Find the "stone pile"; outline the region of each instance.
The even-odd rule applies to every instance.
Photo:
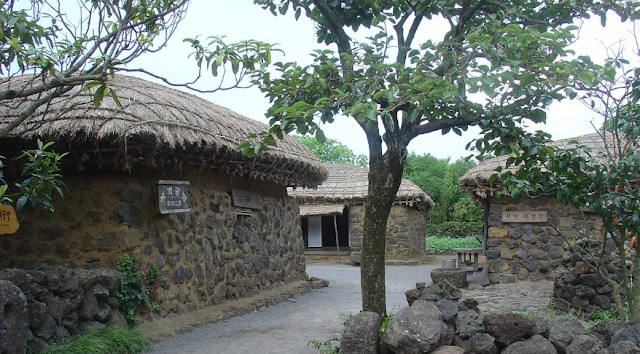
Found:
[[[590,313],[598,311],[606,311],[615,307],[613,296],[613,289],[591,268],[568,250],[563,256],[563,268],[557,271],[557,277],[554,282],[553,301],[556,309],[561,312]],[[608,245],[607,253],[602,262],[612,280],[620,284],[622,274],[620,258],[612,245]],[[585,249],[587,240],[583,239],[578,241],[577,245]],[[626,249],[630,259],[635,259],[635,252]],[[591,254],[600,257],[602,252],[598,249]],[[630,267],[631,263],[626,265]]]
[[[377,331],[379,319],[376,314],[365,312],[356,315],[347,326],[341,344],[341,354],[375,354],[382,353],[405,354],[536,354],[542,353],[549,354],[622,354],[639,353],[640,322],[598,324],[589,332],[576,320],[570,317],[560,317],[552,319],[537,317],[529,319],[515,313],[495,314],[482,315],[477,309],[473,300],[459,301],[459,291],[446,281],[429,287],[419,284],[417,288],[407,292],[407,298],[411,305],[392,316],[382,337],[382,345],[370,339]]]
[[[116,296],[121,280],[121,273],[115,270],[72,270],[61,267],[49,267],[36,270],[8,269],[0,271],[0,354],[23,354],[28,349],[34,352],[39,351],[47,342],[64,340],[70,336],[104,328],[107,324],[126,325],[126,320],[119,310],[119,303]]]

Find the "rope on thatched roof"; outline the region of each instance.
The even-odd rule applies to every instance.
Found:
[[[267,130],[268,126],[188,93],[130,76],[117,75],[109,81],[108,85],[116,94],[122,107],[118,106],[108,94],[99,108],[92,104],[93,90],[84,91],[77,87],[64,96],[53,100],[46,108],[42,107],[29,119],[12,132],[25,131],[17,139],[3,139],[0,145],[13,145],[38,139],[57,142],[72,151],[71,155],[82,156],[83,161],[96,161],[101,164],[110,163],[119,168],[129,169],[135,164],[144,164],[156,168],[172,165],[180,168],[188,166],[213,169],[234,175],[240,175],[292,186],[315,187],[326,178],[326,171],[317,158],[303,144],[288,136],[269,150],[247,159],[235,146],[246,140],[247,135]],[[0,128],[19,116],[28,102],[4,100],[0,106]],[[31,85],[32,76],[21,76],[0,82],[0,90],[8,87],[17,88]]]
[[[368,169],[355,166],[340,164],[323,164],[329,173],[328,177],[317,189],[303,188],[289,188],[289,195],[295,198],[302,205],[325,204],[334,204],[339,203],[352,204],[365,203],[368,192]],[[406,179],[402,179],[401,184],[397,193],[395,203],[407,205],[421,209],[427,210],[434,207],[434,203],[431,198],[414,183]]]
[[[506,189],[500,182],[489,183],[489,180],[492,175],[498,173],[498,175],[507,171],[515,172],[518,167],[513,165],[499,173],[495,170],[499,166],[505,167],[508,158],[514,155],[510,154],[497,157],[483,161],[469,170],[469,171],[459,179],[460,186],[475,198],[484,199],[492,196],[497,192],[505,193]],[[559,149],[567,149],[576,147],[575,141],[579,145],[585,145],[591,149],[591,155],[595,157],[600,157],[604,155],[605,149],[602,136],[598,133],[589,134],[555,141],[548,145]]]

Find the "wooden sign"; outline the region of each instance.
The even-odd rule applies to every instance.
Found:
[[[238,207],[254,209],[262,209],[262,198],[260,194],[253,192],[235,189],[232,189],[232,195],[234,206]]]
[[[545,223],[548,219],[547,215],[547,211],[503,211],[502,216],[502,223]]]
[[[159,209],[162,214],[188,212],[191,210],[189,204],[189,187],[190,183],[187,181],[182,181],[160,180],[158,183],[158,201]]]
[[[12,206],[4,205],[0,205],[0,235],[11,234],[15,233],[19,227],[19,223],[14,209]]]

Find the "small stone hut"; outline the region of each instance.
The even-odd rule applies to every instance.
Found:
[[[144,271],[155,267],[168,278],[151,295],[160,306],[153,312],[161,317],[220,303],[225,300],[245,297],[293,281],[306,279],[304,251],[297,202],[286,194],[289,186],[314,188],[326,178],[326,170],[309,150],[288,136],[271,149],[252,158],[245,157],[236,147],[250,134],[266,130],[267,126],[193,95],[134,77],[116,75],[107,82],[120,101],[121,107],[107,94],[100,107],[93,106],[93,92],[75,89],[49,103],[46,112],[42,109],[14,130],[19,136],[0,139],[0,154],[6,157],[5,177],[10,181],[20,173],[20,165],[11,159],[25,150],[35,148],[36,139],[55,142],[54,149],[69,153],[62,161],[62,180],[69,188],[68,196],[54,201],[55,214],[27,215],[16,234],[0,236],[0,269],[13,268],[33,269],[46,264],[88,269],[113,269],[124,254],[129,254],[138,268]],[[18,116],[30,101],[2,101],[0,108],[0,129]],[[2,86],[19,88],[40,84],[28,75],[1,82]]]
[[[300,206],[301,224],[305,247],[307,254],[340,252],[350,255],[350,260],[355,263],[359,263],[366,201],[368,189],[368,168],[339,164],[323,164],[329,172],[328,179],[315,189],[309,188],[289,189],[289,195],[295,198]],[[434,203],[429,196],[411,181],[403,179],[397,193],[395,201],[388,219],[386,252],[388,260],[421,259],[425,254],[426,212],[433,207]]]
[[[489,277],[492,283],[520,280],[538,281],[544,279],[554,280],[556,275],[555,270],[562,265],[563,255],[569,248],[558,231],[569,240],[576,240],[582,237],[586,232],[595,235],[602,235],[602,222],[599,216],[587,210],[580,210],[557,202],[555,198],[545,197],[532,198],[524,196],[514,199],[510,198],[504,186],[498,182],[490,183],[490,176],[496,173],[497,166],[505,166],[510,154],[481,162],[460,178],[460,184],[472,197],[482,202],[484,206],[484,240],[483,244],[489,267]],[[593,157],[603,151],[604,145],[602,137],[597,133],[587,135],[555,141],[550,145],[562,149],[575,147],[575,141],[591,148]],[[501,197],[496,199],[496,192],[501,192]],[[510,170],[515,171],[515,167],[511,166]]]

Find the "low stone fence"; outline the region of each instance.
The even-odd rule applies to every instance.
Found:
[[[0,271],[0,354],[23,354],[28,349],[34,352],[39,351],[47,342],[60,341],[70,336],[103,328],[108,324],[126,326],[126,320],[119,310],[119,303],[116,296],[121,282],[121,275],[119,271],[106,269],[92,270],[71,269],[60,267],[49,267],[36,270],[8,269]]]
[[[553,302],[556,309],[561,312],[584,313],[591,313],[599,311],[605,311],[615,308],[612,287],[577,256],[568,250],[563,256],[563,267],[559,269],[554,283]],[[601,261],[610,278],[620,284],[623,276],[620,258],[614,245],[608,244],[606,249],[607,253]],[[627,248],[628,269],[632,268],[632,260],[636,258],[635,251]],[[587,247],[588,243],[586,239],[581,239],[575,244],[582,247]],[[590,253],[597,257],[601,256],[600,247]]]
[[[540,317],[528,318],[516,313],[482,314],[477,307],[477,303],[471,299],[460,301],[461,292],[448,282],[442,282],[428,287],[421,285],[417,288],[407,292],[407,299],[411,305],[399,311],[391,317],[382,337],[382,347],[378,339],[380,319],[376,313],[363,312],[354,316],[345,329],[341,342],[340,354],[374,354],[383,353],[406,354],[493,354],[574,353],[589,354],[606,353],[627,354],[640,352],[638,341],[640,334],[640,322],[622,323],[601,323],[593,326],[589,332],[575,319],[569,316],[550,319]]]

